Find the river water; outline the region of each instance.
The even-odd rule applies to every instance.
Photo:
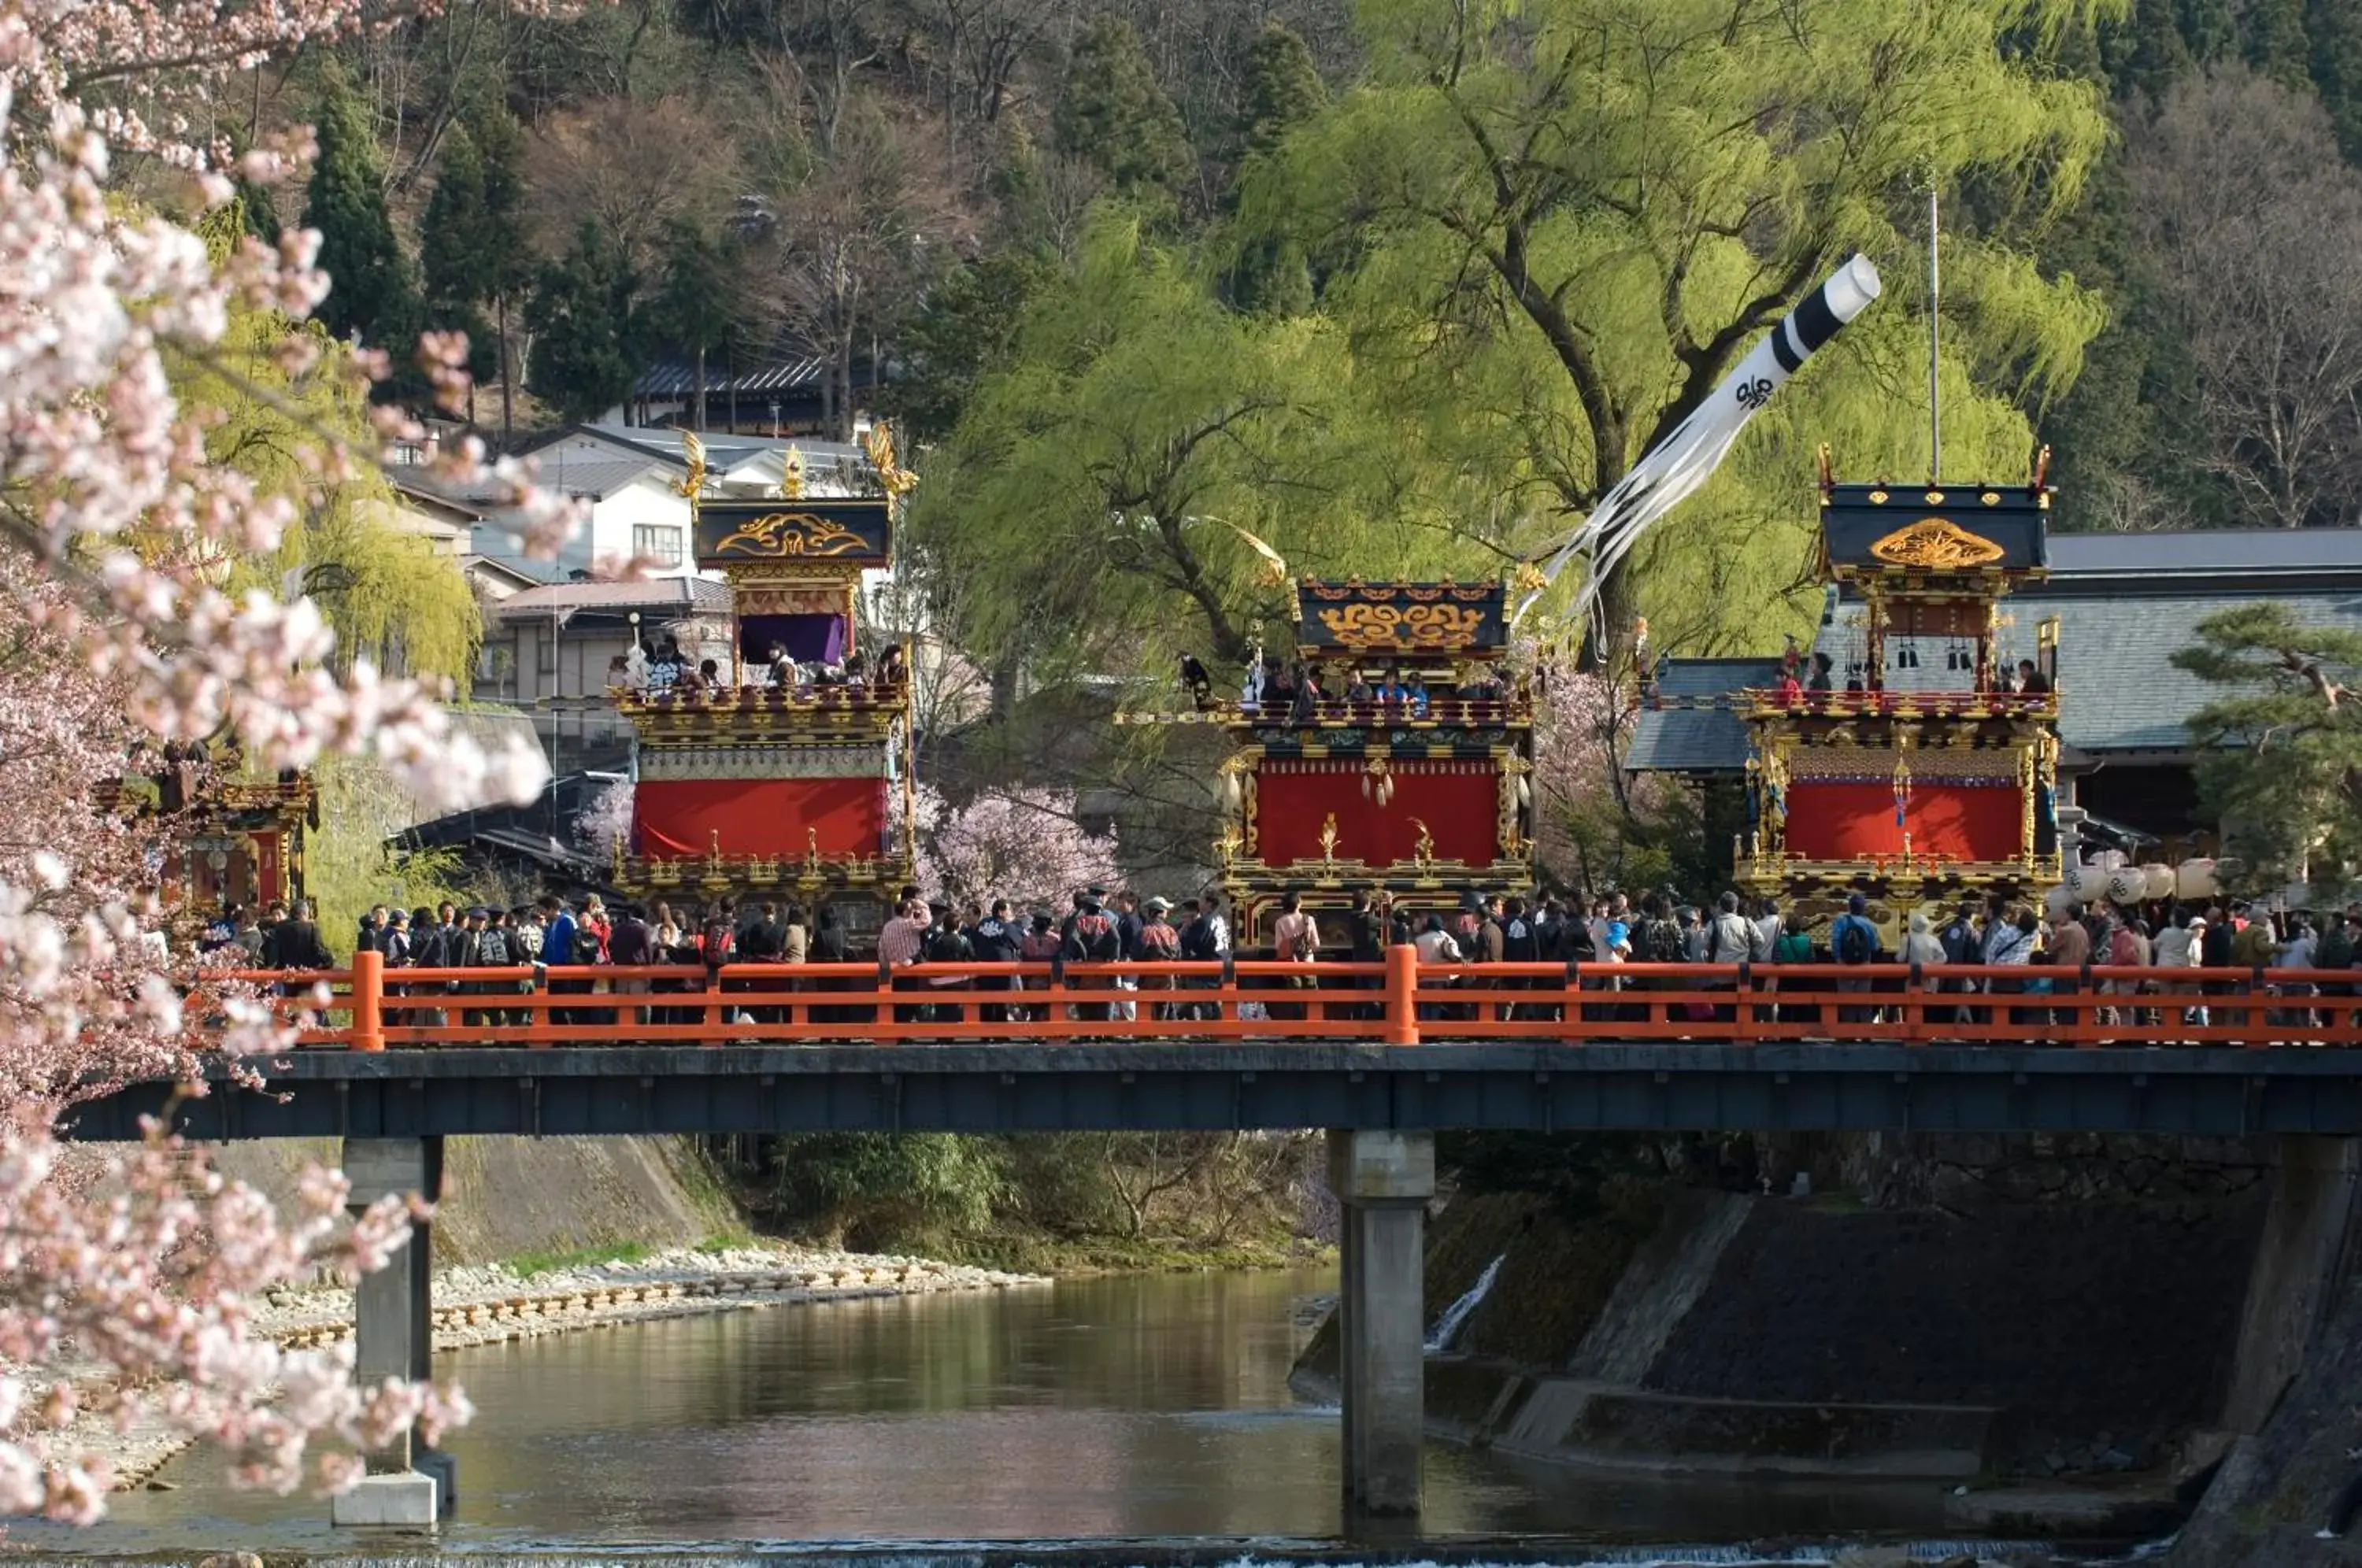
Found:
[[[1278,1543],[1356,1536],[1341,1514],[1338,1415],[1295,1399],[1286,1380],[1334,1275],[1308,1272],[1106,1277],[1009,1290],[745,1311],[572,1333],[438,1356],[437,1374],[462,1381],[480,1413],[448,1445],[460,1468],[458,1515],[440,1530],[441,1550],[489,1553],[539,1551],[582,1558],[619,1549],[738,1549],[777,1543],[1054,1542],[1220,1537]],[[1910,1536],[1939,1529],[1940,1496],[1928,1485],[1879,1491],[1627,1476],[1588,1477],[1431,1443],[1428,1458],[1426,1541],[1542,1533],[1564,1543],[1548,1555],[1569,1563],[1600,1556],[1584,1545]],[[355,1551],[357,1538],[329,1530],[323,1501],[238,1492],[223,1483],[218,1460],[193,1451],[161,1472],[173,1489],[124,1495],[109,1523],[70,1537],[15,1529],[19,1544],[99,1552]],[[1667,1553],[1677,1562],[1743,1558],[1727,1550]]]

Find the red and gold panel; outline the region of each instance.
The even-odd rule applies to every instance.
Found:
[[[1339,826],[1335,856],[1375,866],[1412,862],[1418,834],[1413,817],[1423,821],[1434,843],[1433,857],[1485,867],[1498,858],[1499,778],[1495,763],[1483,760],[1389,761],[1395,793],[1385,807],[1363,792],[1366,763],[1357,758],[1315,760],[1265,759],[1257,767],[1257,849],[1265,865],[1321,858],[1319,837],[1325,820],[1333,814]]]
[[[1906,832],[1915,856],[1988,862],[2014,860],[2023,855],[2023,796],[2014,779],[1912,782],[1900,822],[1892,782],[1795,780],[1786,790],[1785,852],[1791,857],[1818,861],[1842,861],[1901,856]]]
[[[708,855],[717,834],[723,854],[799,857],[808,853],[808,831],[817,830],[819,851],[828,856],[878,855],[887,819],[887,780],[875,777],[786,779],[642,779],[635,787],[635,826],[637,854],[653,858]]]

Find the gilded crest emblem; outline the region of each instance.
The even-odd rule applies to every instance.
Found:
[[[716,555],[737,549],[749,554],[779,557],[833,557],[863,552],[870,547],[859,531],[808,512],[784,512],[765,514],[745,524],[721,538],[713,548]]]
[[[1415,604],[1406,607],[1385,603],[1360,602],[1318,612],[1320,623],[1341,645],[1351,647],[1438,647],[1473,643],[1484,627],[1484,611],[1446,604]]]
[[[1926,517],[1871,543],[1870,553],[1879,559],[1897,565],[1939,570],[1956,569],[1983,565],[2001,559],[2005,552],[2000,546],[1942,517]]]

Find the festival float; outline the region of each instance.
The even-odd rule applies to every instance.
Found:
[[[1750,740],[1746,769],[1749,830],[1734,848],[1739,887],[1778,899],[1794,924],[1816,928],[1842,911],[1852,890],[1867,894],[1873,921],[1895,936],[1914,910],[1948,908],[1966,896],[2036,897],[2058,879],[2057,623],[2044,622],[2036,639],[2036,679],[2019,690],[2001,647],[2012,589],[2044,573],[2049,502],[2046,453],[2027,482],[1955,484],[1837,483],[1823,455],[1819,484],[1821,578],[1849,612],[1825,624],[1816,653],[1827,660],[1827,689],[1815,689],[1810,663],[1792,646],[1778,685],[1743,690],[1738,703]]]
[[[204,915],[233,907],[260,909],[275,901],[292,902],[304,895],[306,832],[320,825],[315,783],[309,772],[290,770],[274,778],[246,777],[237,752],[174,742],[167,745],[153,765],[101,784],[95,802],[101,810],[170,823],[169,848],[150,856],[160,896],[167,907]]]
[[[1413,914],[1455,911],[1463,894],[1522,890],[1532,884],[1531,793],[1533,695],[1529,680],[1509,671],[1504,584],[1305,580],[1296,581],[1296,658],[1321,695],[1304,699],[1253,681],[1239,701],[1200,696],[1198,712],[1120,713],[1119,723],[1204,723],[1225,728],[1233,748],[1220,767],[1225,823],[1214,849],[1242,945],[1265,944],[1283,897],[1294,890],[1316,917],[1342,913],[1361,889],[1383,890]]]
[[[611,693],[636,734],[632,828],[616,847],[613,878],[625,891],[651,898],[771,895],[834,905],[849,932],[875,930],[894,890],[915,875],[910,813],[891,810],[892,790],[913,788],[907,767],[911,686],[900,648],[866,646],[859,613],[863,572],[891,569],[899,500],[913,480],[896,464],[890,436],[880,426],[868,441],[882,495],[847,498],[807,498],[792,461],[778,496],[746,499],[709,494],[701,443],[685,436],[690,470],[681,488],[690,503],[697,566],[724,575],[731,590],[733,669],[714,684],[624,685]],[[797,663],[800,678],[789,684],[754,683],[746,672],[766,672],[775,647]]]

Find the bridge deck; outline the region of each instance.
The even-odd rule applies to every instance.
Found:
[[[1306,1043],[1044,1044],[432,1049],[381,1053],[301,1052],[274,1065],[263,1092],[215,1081],[208,1095],[172,1106],[174,1125],[198,1138],[882,1131],[1352,1129],[2109,1131],[2235,1135],[2264,1132],[2362,1133],[2362,1050],[2107,1048],[2074,1051],[1947,1045],[1539,1044],[1517,1042],[1407,1046]],[[71,1132],[81,1138],[134,1138],[140,1116],[165,1112],[171,1087],[145,1084],[76,1109]]]
[[[1935,1130],[2362,1133],[2362,1021],[2352,973],[2004,969],[1746,966],[1419,966],[1399,947],[1383,963],[911,967],[886,977],[868,965],[632,970],[382,971],[373,955],[332,976],[220,977],[296,993],[273,999],[299,1043],[251,1064],[270,1080],[257,1091],[216,1063],[203,1099],[146,1083],[76,1108],[69,1130],[79,1138],[127,1139],[151,1112],[200,1138],[924,1130],[1356,1128]],[[1992,992],[2041,978],[2051,993]]]

